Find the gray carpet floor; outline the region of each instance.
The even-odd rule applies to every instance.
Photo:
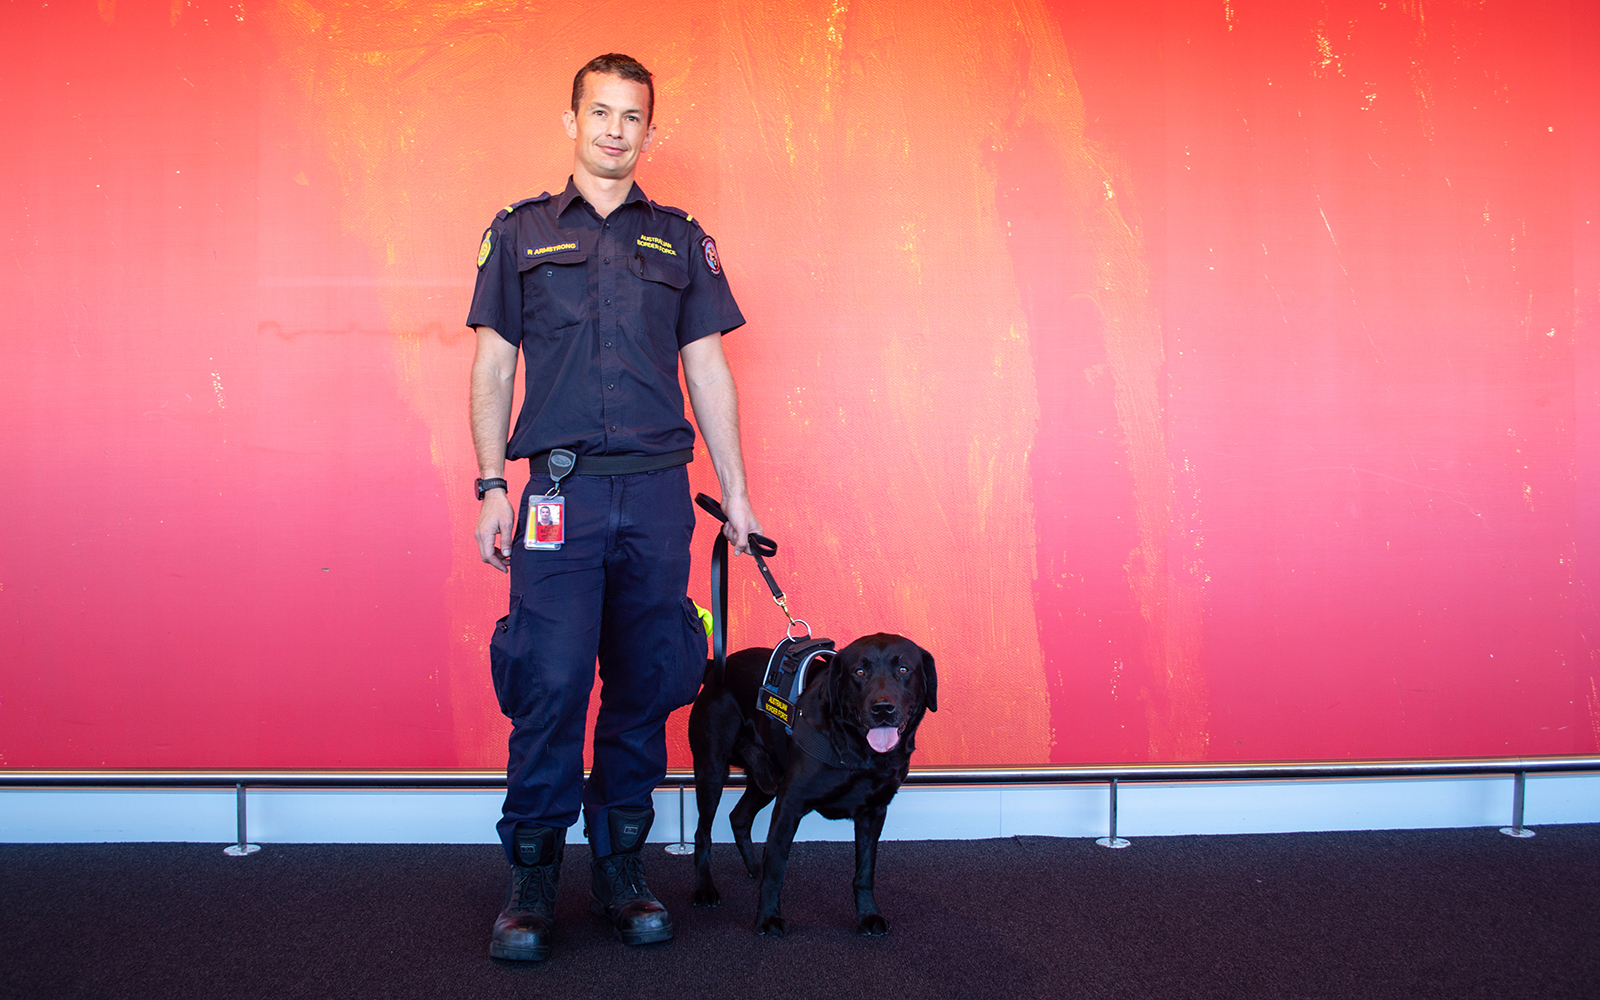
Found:
[[[1492,829],[1143,839],[1122,852],[1055,838],[884,843],[879,854],[878,897],[893,932],[877,940],[854,935],[850,844],[797,844],[782,904],[792,935],[774,942],[751,932],[755,892],[730,846],[714,851],[724,903],[716,909],[691,908],[692,863],[650,846],[646,867],[655,891],[673,910],[678,937],[667,945],[626,949],[587,910],[587,850],[580,841],[568,848],[554,955],[536,966],[488,959],[488,929],[503,900],[508,869],[494,846],[269,845],[251,858],[226,857],[218,844],[0,845],[0,998],[510,998],[514,997],[909,998],[1554,998],[1600,996],[1600,826],[1555,826],[1528,841],[1504,837]]]

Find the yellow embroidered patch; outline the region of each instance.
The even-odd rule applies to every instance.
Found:
[[[480,247],[477,260],[477,268],[482,268],[492,252],[493,246],[492,238],[493,232],[492,228],[485,231]]]
[[[578,244],[570,242],[561,244],[547,246],[539,248],[527,248],[526,255],[532,257],[541,256],[547,254],[578,249]]]
[[[676,251],[670,243],[658,237],[650,236],[640,236],[637,240],[637,246],[653,249],[668,255],[677,256]]]

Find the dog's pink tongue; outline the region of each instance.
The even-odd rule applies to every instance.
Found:
[[[899,742],[899,733],[896,727],[886,726],[871,729],[867,734],[868,741],[873,750],[880,753],[884,753],[894,748]]]

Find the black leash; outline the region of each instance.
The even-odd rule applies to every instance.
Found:
[[[828,664],[834,654],[833,640],[812,638],[809,624],[789,613],[785,595],[764,560],[777,554],[777,542],[753,532],[747,536],[750,551],[775,601],[790,623],[785,637],[774,648],[758,696],[757,709],[781,725],[804,752],[830,765],[847,767],[830,740],[810,724],[796,704],[806,683],[808,668],[814,663]],[[711,579],[713,624],[712,645],[715,678],[722,683],[726,664],[729,563],[729,548],[727,536],[719,531],[713,545]],[[696,496],[696,503],[724,524],[729,520],[718,502],[703,493]],[[804,636],[794,636],[794,627],[804,626]]]
[[[721,683],[726,662],[729,551],[728,538],[719,530],[713,546],[711,574],[713,625],[712,643],[716,677]],[[754,532],[747,536],[750,551],[775,600],[793,625],[795,621],[789,613],[783,592],[765,563],[765,557],[775,556],[778,550],[777,542]],[[729,520],[719,502],[702,492],[695,497],[697,504],[725,525]]]

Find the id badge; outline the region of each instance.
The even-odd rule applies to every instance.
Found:
[[[529,508],[524,543],[526,549],[560,550],[564,540],[565,512],[565,497],[560,495],[537,495],[529,498]]]

